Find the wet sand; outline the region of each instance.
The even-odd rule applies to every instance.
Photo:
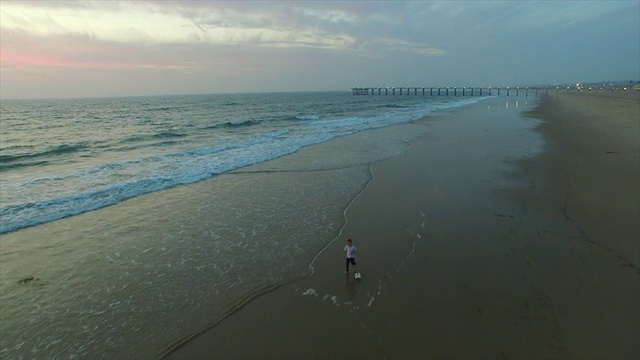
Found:
[[[638,205],[638,97],[629,96],[564,95],[546,98],[534,112],[511,100],[495,100],[415,123],[432,130],[411,143],[411,149],[404,155],[370,164],[374,179],[346,212],[347,222],[343,232],[314,263],[315,275],[261,296],[169,354],[168,358],[273,359],[348,359],[487,358],[498,359],[543,358],[599,359],[604,358],[630,359],[640,351],[640,311]],[[347,238],[352,238],[359,249],[361,282],[344,275],[342,249]]]
[[[261,296],[212,327],[173,348],[168,359],[424,359],[518,359],[527,358],[600,359],[604,358],[631,359],[640,351],[640,314],[639,229],[639,98],[634,95],[584,94],[547,97],[538,108],[522,99],[498,99],[416,122],[413,126],[430,128],[426,134],[410,142],[411,148],[403,155],[370,164],[374,179],[346,211],[347,222],[340,236],[314,261],[314,275]],[[364,277],[359,282],[344,274],[342,249],[347,238],[352,238],[359,251],[359,269]]]

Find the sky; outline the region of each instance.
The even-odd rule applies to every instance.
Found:
[[[526,86],[640,79],[640,0],[612,1],[323,1],[65,1],[1,0],[0,5],[0,99],[52,98],[214,93],[348,90],[352,87]]]

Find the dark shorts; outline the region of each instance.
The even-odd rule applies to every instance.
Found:
[[[345,264],[348,271],[349,264],[351,264],[356,265],[356,261],[355,258],[346,258],[346,260]]]

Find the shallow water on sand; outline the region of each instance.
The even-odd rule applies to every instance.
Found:
[[[338,234],[344,222],[344,211],[355,196],[365,188],[371,177],[369,162],[401,154],[408,148],[407,141],[419,135],[412,126],[398,126],[391,137],[374,132],[361,133],[302,150],[296,154],[220,176],[210,180],[132,199],[104,209],[3,235],[0,306],[2,310],[0,353],[6,359],[41,357],[64,358],[152,358],[175,341],[207,327],[256,294],[308,274],[310,260]],[[17,281],[32,276],[32,280],[21,283]]]

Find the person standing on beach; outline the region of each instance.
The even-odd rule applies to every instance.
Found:
[[[349,265],[351,264],[356,265],[356,252],[357,250],[353,243],[352,239],[348,239],[344,251],[346,259],[345,263],[346,267],[346,269],[345,273],[349,273]]]

